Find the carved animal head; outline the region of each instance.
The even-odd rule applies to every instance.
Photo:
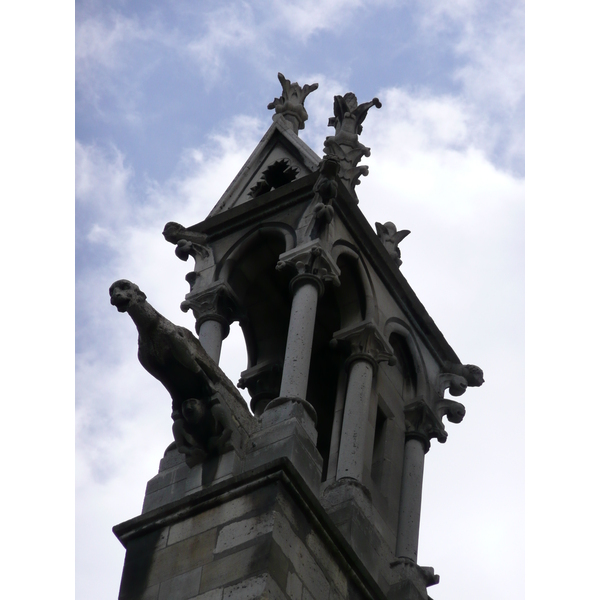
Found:
[[[140,303],[146,300],[146,295],[141,291],[137,285],[127,280],[122,279],[116,281],[110,286],[109,291],[112,305],[116,306],[119,312],[126,312],[133,303]]]
[[[170,242],[176,244],[179,240],[182,233],[185,229],[181,224],[174,222],[169,222],[165,224],[162,234],[163,233],[165,239]]]
[[[188,398],[183,402],[181,411],[185,420],[189,423],[197,424],[205,417],[208,412],[208,407],[207,402],[196,398]]]
[[[467,364],[469,365],[464,365],[466,372],[465,376],[468,382],[468,385],[477,387],[481,386],[484,382],[484,378],[482,369],[475,365]]]

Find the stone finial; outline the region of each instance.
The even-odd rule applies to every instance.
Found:
[[[275,109],[274,121],[279,114],[286,119],[292,126],[295,133],[297,134],[299,129],[304,129],[304,123],[308,118],[308,114],[304,106],[305,98],[312,92],[318,88],[318,83],[314,83],[310,85],[306,84],[301,88],[297,82],[291,83],[282,73],[278,73],[278,78],[282,86],[282,94],[280,98],[276,98],[266,107],[269,109]]]
[[[368,175],[368,167],[365,165],[358,167],[358,162],[365,156],[370,156],[370,149],[359,142],[358,137],[362,131],[362,124],[366,117],[368,110],[373,106],[381,108],[381,102],[377,98],[359,105],[355,94],[350,92],[342,96],[335,96],[333,106],[334,116],[329,119],[328,125],[335,128],[335,135],[327,137],[324,144],[324,151],[326,156],[336,156],[340,158],[341,164],[340,177],[354,196],[354,187],[359,184],[358,178],[362,175]]]
[[[387,222],[383,224],[376,222],[376,231],[379,238],[390,255],[398,267],[402,264],[401,255],[398,245],[401,241],[411,233],[410,230],[402,230],[398,232],[394,222]]]

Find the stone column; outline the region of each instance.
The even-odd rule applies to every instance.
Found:
[[[205,316],[205,319],[199,323],[199,328],[197,322],[199,341],[210,357],[218,364],[220,359],[220,355],[222,342],[227,336],[229,332],[229,323],[217,314]]]
[[[379,362],[384,360],[391,364],[395,361],[392,350],[373,324],[364,322],[356,326],[335,333],[332,345],[350,346],[351,354],[346,363],[346,367],[349,371],[336,475],[337,480],[348,477],[362,482],[366,450],[367,429],[373,379]]]
[[[228,285],[222,282],[218,282],[198,293],[189,294],[181,305],[181,309],[186,312],[191,308],[196,320],[196,330],[201,344],[209,356],[218,364],[220,357],[222,342],[229,333],[230,324],[237,318],[239,312],[232,292]]]
[[[298,397],[305,400],[307,388],[318,298],[323,293],[323,283],[317,276],[306,274],[295,276],[290,285],[293,293],[293,297],[282,377],[280,392],[280,397]]]
[[[401,497],[396,550],[396,556],[407,558],[417,563],[417,559],[422,493],[424,466],[424,456],[427,451],[422,440],[415,438],[409,438],[406,442],[404,452],[404,463],[402,477]]]
[[[318,299],[323,294],[325,282],[331,281],[339,286],[339,270],[327,252],[320,247],[318,239],[297,247],[281,255],[276,268],[280,270],[291,270],[296,272],[289,285],[293,295],[279,398],[277,404],[286,398],[306,401],[306,396]]]
[[[364,463],[366,434],[370,403],[371,391],[374,370],[377,364],[369,355],[359,354],[352,357],[352,361],[350,365],[341,436],[336,479],[349,477],[361,482]]]
[[[406,430],[401,492],[396,549],[396,556],[417,562],[424,464],[424,458],[430,447],[430,439],[435,436],[440,442],[444,442],[447,436],[442,422],[423,400],[411,403],[405,407]]]

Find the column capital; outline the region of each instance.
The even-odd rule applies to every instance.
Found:
[[[345,328],[334,333],[333,338],[329,344],[333,347],[340,347],[346,350],[350,355],[345,363],[348,369],[355,360],[362,360],[369,362],[375,370],[380,362],[386,362],[390,365],[394,365],[396,361],[392,348],[385,338],[379,331],[375,324],[370,321],[364,321],[355,325]]]
[[[226,338],[229,332],[229,327],[232,322],[240,318],[240,314],[239,305],[234,294],[229,285],[223,282],[218,282],[199,292],[192,294],[188,294],[186,298],[181,304],[181,309],[184,313],[191,309],[196,320],[196,331],[198,334],[201,324],[208,320],[216,321],[222,324],[223,332],[223,339]]]
[[[435,437],[441,444],[446,441],[448,435],[442,422],[440,417],[426,404],[424,400],[420,399],[407,405],[404,410],[406,429],[405,440],[415,439],[419,440],[423,445],[425,452],[429,451],[430,445],[430,440]]]
[[[279,271],[288,270],[295,274],[292,280],[292,285],[297,285],[295,283],[308,276],[318,279],[321,284],[317,284],[321,295],[323,290],[323,284],[331,282],[336,286],[340,285],[339,277],[341,273],[340,270],[333,259],[325,249],[320,245],[319,240],[310,240],[312,241],[300,245],[280,255],[276,268]]]

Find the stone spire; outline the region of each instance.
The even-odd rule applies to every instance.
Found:
[[[318,88],[318,83],[314,83],[310,85],[306,84],[301,88],[297,82],[291,83],[282,73],[278,73],[278,78],[282,86],[282,94],[280,98],[276,98],[266,107],[269,109],[275,109],[274,121],[279,114],[291,124],[296,135],[299,129],[304,129],[304,123],[308,118],[308,114],[304,106],[305,98],[312,92]]]

